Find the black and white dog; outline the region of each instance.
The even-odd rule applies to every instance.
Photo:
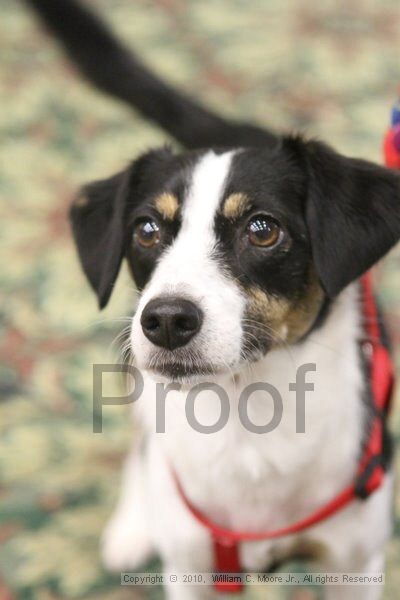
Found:
[[[214,571],[211,535],[191,514],[177,489],[173,471],[188,501],[212,522],[231,530],[259,531],[283,527],[317,510],[355,479],[372,412],[368,377],[360,342],[365,334],[358,278],[386,253],[400,238],[400,175],[363,160],[343,157],[324,144],[291,136],[279,136],[251,125],[229,122],[203,109],[150,74],[108,31],[95,17],[72,0],[29,0],[86,76],[99,88],[125,101],[162,126],[189,150],[177,155],[167,148],[147,152],[115,176],[85,186],[71,209],[72,226],[82,265],[102,307],[106,306],[124,258],[142,295],[132,322],[130,341],[136,366],[142,370],[146,389],[133,408],[144,429],[146,442],[143,452],[133,451],[126,464],[120,501],[104,535],[103,556],[107,567],[120,570],[138,567],[155,551],[161,555],[167,571]],[[384,547],[391,530],[392,476],[387,460],[385,477],[379,488],[365,500],[355,499],[332,517],[299,532],[271,539],[241,543],[240,566],[249,571],[265,571],[274,563],[305,552],[325,571],[371,573],[384,571]],[[208,436],[189,425],[183,405],[190,386],[205,381],[220,385],[229,397],[230,411],[226,425]],[[269,382],[284,399],[280,425],[264,436],[244,426],[238,415],[238,400],[244,388],[253,382]],[[307,395],[304,433],[296,433],[296,403],[290,383],[296,381],[296,368],[313,362],[317,368],[311,375],[315,391]],[[265,391],[256,389],[248,399],[247,416],[255,428],[270,422],[273,410]],[[195,412],[199,423],[212,424],[220,418],[221,404],[213,391],[199,393]],[[376,586],[326,587],[326,599],[377,599],[381,588]],[[157,381],[170,382],[165,391],[165,434],[155,433]],[[212,597],[212,588],[171,586],[167,591],[172,599]]]

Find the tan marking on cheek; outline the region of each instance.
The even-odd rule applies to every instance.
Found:
[[[310,328],[317,317],[324,300],[324,293],[314,272],[310,272],[309,281],[306,291],[303,295],[291,308],[287,317],[288,331],[287,341],[292,342],[298,341]]]
[[[156,209],[164,219],[170,220],[172,221],[175,217],[179,206],[177,198],[173,194],[169,193],[164,193],[157,197],[154,203]]]
[[[245,194],[239,193],[234,193],[229,196],[225,201],[223,208],[223,214],[226,218],[231,219],[236,219],[240,217],[248,210],[250,206],[250,202],[248,198]]]
[[[270,295],[257,287],[253,287],[246,290],[248,297],[248,314],[253,323],[254,332],[257,330],[257,322],[266,327],[270,332],[271,338],[277,346],[281,342],[293,343],[299,340],[308,330],[316,318],[323,302],[324,296],[322,289],[314,273],[310,273],[308,286],[302,296],[294,301]]]
[[[248,305],[248,313],[252,321],[260,322],[270,331],[271,337],[286,338],[285,318],[289,309],[289,303],[285,300],[269,295],[257,287],[253,287],[246,290],[249,298]],[[258,326],[253,322],[255,330]]]

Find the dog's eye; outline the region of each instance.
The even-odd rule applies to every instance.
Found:
[[[144,248],[151,248],[159,244],[161,236],[160,233],[160,228],[155,220],[149,218],[144,220],[137,224],[134,230],[134,241]]]
[[[256,215],[250,219],[247,225],[247,235],[251,244],[260,247],[271,247],[277,244],[282,239],[282,230],[277,222],[267,215]]]

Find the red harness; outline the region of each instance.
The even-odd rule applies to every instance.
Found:
[[[241,573],[239,557],[239,543],[244,542],[271,539],[299,532],[332,516],[356,498],[365,499],[381,485],[385,471],[385,463],[383,447],[384,423],[389,407],[393,382],[393,369],[388,350],[382,345],[376,306],[372,292],[370,274],[368,273],[361,278],[363,305],[363,315],[365,323],[365,338],[362,343],[368,357],[370,392],[374,409],[368,438],[365,444],[354,481],[316,511],[296,522],[278,529],[258,532],[246,531],[233,531],[219,526],[212,522],[189,501],[178,479],[174,473],[175,483],[181,499],[194,518],[210,532],[213,542],[216,573]],[[242,583],[218,581],[214,585],[218,591],[234,593],[242,590]]]

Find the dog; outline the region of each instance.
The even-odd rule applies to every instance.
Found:
[[[130,344],[136,367],[143,373],[144,391],[132,408],[144,434],[127,458],[119,504],[104,533],[102,551],[106,567],[116,570],[137,569],[156,552],[162,557],[165,572],[215,572],[215,530],[256,532],[278,530],[317,512],[354,481],[375,414],[365,344],[366,319],[360,278],[395,245],[400,236],[400,174],[363,160],[344,157],[319,141],[277,134],[246,123],[235,123],[213,114],[156,78],[84,7],[72,0],[26,0],[54,33],[83,74],[100,89],[124,101],[161,126],[187,149],[177,154],[167,147],[146,152],[116,175],[84,186],[71,207],[72,228],[82,266],[102,309],[109,301],[122,261],[126,260],[141,297],[131,325]],[[313,560],[316,568],[329,572],[381,573],[384,569],[384,546],[390,536],[393,481],[386,413],[382,413],[381,480],[372,493],[352,497],[341,509],[307,527],[294,526],[288,534],[244,539],[234,547],[237,568],[264,573],[277,563],[299,555]],[[379,585],[341,586],[324,587],[326,600],[377,600],[382,589]],[[308,366],[308,383],[315,387],[305,401],[304,432],[296,431],[299,414],[293,391],[300,366]],[[171,600],[210,598],[216,593],[212,586],[178,586],[167,583],[166,592]],[[278,425],[265,432],[265,425],[276,418],[276,403],[271,403],[272,390],[279,391],[282,409]],[[185,407],[196,390],[195,427]],[[160,404],[164,410],[162,432],[156,426]],[[216,427],[225,408],[229,411],[223,427]]]

